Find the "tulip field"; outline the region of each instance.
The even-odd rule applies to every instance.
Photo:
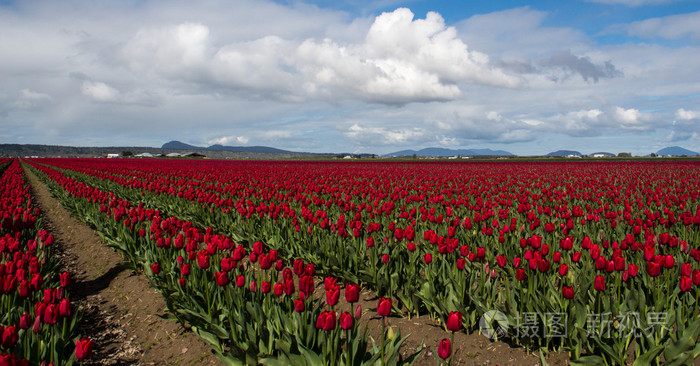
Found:
[[[693,162],[337,162],[130,159],[27,159],[22,161],[78,219],[88,224],[135,267],[143,271],[165,298],[170,316],[190,326],[227,365],[382,365],[411,364],[421,351],[399,352],[406,338],[387,326],[386,318],[426,316],[445,330],[445,338],[433,347],[437,363],[452,364],[454,333],[480,330],[486,335],[543,355],[555,350],[568,352],[572,365],[686,365],[700,355],[700,164]],[[76,314],[61,315],[60,306],[66,298],[50,259],[48,237],[38,231],[17,160],[0,161],[16,190],[2,185],[3,206],[0,274],[3,278],[0,326],[18,328],[21,340],[0,345],[3,357],[36,354],[35,338],[41,336],[57,348],[56,365],[76,360],[71,349],[82,351],[85,342],[69,332]],[[39,333],[22,328],[23,316],[38,318],[40,304],[57,307],[60,327],[44,326]],[[359,320],[367,311],[384,323],[382,337],[373,338]],[[374,306],[363,309],[358,304],[361,288],[375,293]],[[31,297],[22,297],[10,281],[29,282]],[[45,282],[35,285],[34,274],[41,273]],[[16,249],[17,243],[26,243],[26,249]],[[41,318],[51,326],[52,317]]]

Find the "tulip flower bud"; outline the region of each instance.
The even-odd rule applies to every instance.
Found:
[[[448,330],[455,332],[460,330],[462,326],[462,316],[461,312],[457,312],[453,311],[451,312],[450,312],[447,318],[446,325]]]
[[[79,360],[89,359],[91,357],[93,346],[93,341],[87,338],[82,338],[76,342],[75,356]]]
[[[381,297],[383,298],[380,298],[378,303],[377,312],[380,316],[387,316],[390,314],[391,310],[392,303],[391,302],[391,298]]]
[[[440,341],[438,347],[438,354],[440,358],[445,359],[449,358],[451,355],[451,344],[449,339],[445,338]]]

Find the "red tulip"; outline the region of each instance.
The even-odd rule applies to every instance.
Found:
[[[496,257],[497,263],[497,265],[500,267],[505,267],[506,263],[506,258],[504,255],[500,255]]]
[[[328,276],[324,278],[324,288],[326,291],[329,290],[337,285],[337,278]]]
[[[304,272],[306,275],[311,276],[315,275],[316,271],[315,272],[315,267],[313,263],[307,263],[305,267]]]
[[[0,353],[0,366],[14,366],[16,362],[16,358],[14,354],[10,354]]]
[[[359,299],[359,285],[355,284],[347,284],[345,288],[345,293],[346,301],[350,303],[354,303],[358,301]]]
[[[71,304],[69,300],[70,299],[65,298],[63,299],[62,299],[59,305],[59,315],[62,317],[67,317],[71,315]]]
[[[445,338],[439,342],[438,349],[438,354],[440,358],[445,359],[449,358],[451,355],[451,344],[449,339]]]
[[[605,278],[601,275],[597,275],[595,278],[594,282],[594,286],[595,290],[600,291],[605,291]]]
[[[284,293],[288,296],[291,296],[295,291],[294,279],[284,279],[283,282],[283,289]]]
[[[2,332],[2,345],[7,349],[12,348],[18,342],[19,338],[18,329],[14,326],[7,326]]]
[[[568,272],[569,266],[565,264],[561,264],[559,268],[559,275],[561,276],[565,276]]]
[[[59,312],[58,306],[54,304],[47,304],[43,314],[43,322],[50,325],[56,324],[58,320]]]
[[[230,257],[223,257],[221,260],[221,270],[224,272],[228,272],[232,270],[235,266],[237,262]]]
[[[266,270],[272,267],[272,263],[269,255],[267,255],[263,254],[259,256],[259,265],[261,269]]]
[[[303,260],[301,259],[295,259],[293,262],[293,271],[296,275],[301,276],[302,273],[304,273],[304,269],[305,265]]]
[[[275,296],[280,297],[284,294],[283,285],[282,283],[276,283],[273,287],[273,292]]]
[[[656,277],[660,275],[661,267],[658,263],[652,261],[648,261],[650,262],[647,262],[647,270],[648,274],[652,277]]]
[[[60,283],[61,287],[65,288],[66,287],[70,285],[72,283],[70,273],[68,272],[64,272],[59,275]]]
[[[681,264],[681,275],[684,276],[690,277],[692,272],[692,268],[690,263],[685,263]]]
[[[243,275],[238,275],[236,278],[236,286],[239,287],[243,287],[245,284],[245,276]]]
[[[29,282],[25,280],[24,280],[19,283],[18,288],[18,295],[21,297],[25,298],[31,295],[31,287]]]
[[[389,263],[389,256],[388,254],[384,254],[382,257],[382,262],[385,264]]]
[[[426,253],[424,257],[424,263],[428,264],[432,262],[432,254],[430,253]]]
[[[377,313],[381,316],[387,316],[390,314],[391,310],[392,303],[391,298],[381,297],[378,302]]]
[[[317,320],[317,329],[322,329],[325,331],[330,331],[336,328],[336,313],[332,311],[323,311],[319,316]]]
[[[526,279],[526,274],[525,270],[521,268],[517,268],[516,271],[516,278],[518,281],[522,281]]]
[[[91,356],[93,345],[93,340],[86,338],[82,338],[76,342],[75,356],[79,360],[89,359]]]
[[[675,264],[675,261],[673,256],[671,255],[666,255],[664,258],[663,263],[664,267],[668,269],[673,268]]]
[[[572,261],[575,262],[575,263],[580,261],[581,254],[582,253],[577,251],[572,254]]]
[[[43,278],[39,273],[32,275],[30,282],[31,287],[33,291],[38,291],[41,289],[43,282]],[[10,288],[7,285],[6,288]]]
[[[693,271],[692,276],[693,284],[697,286],[700,286],[700,270],[696,269],[694,270]]]
[[[301,299],[295,299],[295,304],[294,302],[295,307],[295,311],[300,313],[304,311],[305,309],[305,304],[303,300]]]
[[[293,280],[293,273],[291,269],[289,268],[284,268],[282,271],[282,276],[284,280]]]
[[[311,275],[304,275],[299,278],[299,290],[305,292],[306,294],[310,294],[313,293],[314,289],[314,285],[313,278]]]
[[[43,302],[47,304],[53,303],[55,298],[53,289],[49,289],[51,288],[47,289],[44,289],[43,294]]]
[[[557,263],[559,263],[561,260],[561,254],[560,252],[556,252],[553,254],[553,258],[552,260]]]
[[[520,257],[515,257],[513,260],[513,267],[516,268],[520,267],[521,261],[522,263],[522,258]]]
[[[26,330],[30,328],[33,322],[32,316],[25,312],[20,316],[20,320],[19,325],[21,330],[22,329]]]
[[[258,241],[253,244],[253,253],[257,255],[257,256],[261,256],[259,255],[262,254],[263,250],[263,243]]]
[[[202,269],[206,269],[209,268],[210,264],[210,258],[206,253],[204,250],[197,253],[197,262],[198,266]]]
[[[189,264],[182,264],[181,269],[181,275],[184,276],[188,276],[191,272],[191,265]]]
[[[562,288],[563,296],[567,299],[573,299],[574,295],[574,290],[573,286],[568,286],[564,285]]]
[[[410,252],[414,252],[416,249],[416,244],[413,242],[408,242],[407,245],[407,250]]]
[[[264,293],[269,293],[271,290],[271,283],[268,281],[263,281],[261,287],[261,291]]]
[[[462,326],[462,314],[459,312],[451,311],[448,316],[446,324],[448,330],[455,332],[460,330]]]
[[[151,266],[152,273],[155,275],[158,275],[160,272],[160,268],[159,263],[153,263]]]
[[[345,330],[352,328],[353,324],[353,317],[347,312],[343,312],[340,316],[339,320],[341,328]]]
[[[33,333],[35,334],[41,331],[43,323],[42,320],[42,315],[40,314],[43,314],[44,308],[42,308],[42,310],[43,311],[35,313],[37,314],[34,320],[34,322],[32,328]]]
[[[679,286],[682,291],[686,292],[691,290],[693,284],[691,278],[686,276],[681,276]]]
[[[375,246],[373,237],[368,237],[366,241],[366,244],[367,248],[370,248]]]
[[[229,280],[227,272],[216,272],[215,275],[215,281],[217,285],[221,287],[225,286],[229,284]]]

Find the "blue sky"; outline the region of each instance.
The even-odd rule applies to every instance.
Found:
[[[404,149],[429,147],[502,149],[521,155],[545,154],[555,150],[626,152],[643,155],[674,144],[700,152],[700,1],[642,0],[550,1],[314,1],[216,0],[167,2],[158,0],[120,1],[0,1],[0,81],[0,143],[30,143],[87,146],[156,146],[173,139],[195,144],[264,145],[297,151],[386,153]]]

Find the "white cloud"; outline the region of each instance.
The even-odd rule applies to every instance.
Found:
[[[681,108],[676,111],[676,118],[680,120],[685,120],[700,119],[700,111],[684,110],[686,109]]]
[[[420,141],[424,139],[426,135],[426,131],[420,128],[406,129],[390,129],[382,127],[365,127],[359,124],[355,123],[344,132],[345,136],[365,146],[380,145],[398,145],[407,143]]]
[[[248,143],[249,139],[243,136],[223,136],[225,137],[216,138],[208,141],[207,144],[208,146],[217,144],[227,146],[234,144],[237,145],[244,145]]]
[[[425,19],[413,19],[413,13],[404,7],[391,12],[379,15],[367,31],[363,42],[342,44],[328,38],[321,40],[310,38],[300,42],[274,35],[247,41],[215,46],[209,29],[203,24],[188,23],[162,28],[148,28],[139,30],[120,50],[121,57],[132,70],[159,74],[167,78],[187,79],[196,83],[227,88],[241,92],[250,91],[249,97],[267,96],[290,101],[299,101],[318,98],[334,100],[350,98],[382,103],[405,103],[457,99],[461,94],[459,83],[474,83],[492,86],[512,88],[519,86],[519,80],[492,65],[485,54],[468,50],[467,46],[458,36],[455,28],[446,26],[441,15],[430,12]]]
[[[19,108],[28,110],[35,109],[40,109],[44,107],[53,101],[53,98],[49,95],[45,93],[38,92],[30,89],[22,89],[20,95],[14,103],[15,106]]]
[[[652,18],[627,24],[611,26],[604,33],[617,33],[621,31],[626,33],[632,36],[650,39],[660,38],[671,39],[679,39],[687,37],[696,40],[700,40],[700,11],[698,12],[668,16],[664,17]]]
[[[597,136],[613,129],[632,131],[644,131],[653,129],[662,126],[662,122],[658,117],[650,113],[644,113],[634,108],[626,109],[622,107],[616,106],[605,110],[595,109],[573,111],[563,114],[559,114],[549,118],[549,122],[564,128],[563,132],[572,136]]]
[[[675,142],[679,141],[700,140],[700,136],[698,132],[700,129],[700,111],[687,110],[682,108],[676,111],[676,120],[673,121],[671,129],[671,133],[667,136],[667,140]]]
[[[605,4],[616,5],[624,5],[632,7],[651,5],[667,4],[681,1],[683,0],[588,0],[586,1]]]
[[[87,80],[82,83],[81,91],[84,95],[89,97],[93,100],[99,102],[116,102],[120,99],[120,94],[118,90],[102,82],[95,82]]]

